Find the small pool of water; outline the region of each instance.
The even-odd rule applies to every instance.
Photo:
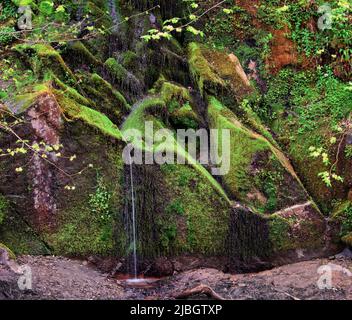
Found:
[[[120,274],[115,277],[122,285],[123,285],[127,287],[140,288],[152,288],[156,287],[161,280],[163,280],[163,278],[151,277],[145,277],[142,275],[140,275],[136,278],[130,275],[126,274]]]

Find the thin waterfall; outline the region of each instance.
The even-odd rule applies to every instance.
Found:
[[[138,277],[138,272],[137,268],[138,264],[137,249],[137,226],[136,203],[134,182],[133,165],[131,156],[130,152],[127,152],[129,167],[130,190],[131,196],[131,202],[130,200],[131,208],[126,202],[125,209],[125,219],[127,235],[127,239],[129,244],[128,252],[132,249],[132,259],[133,275],[135,281]],[[135,104],[132,108],[132,112],[137,109],[140,104],[144,101],[142,100]],[[127,118],[122,125],[121,128],[122,131]],[[127,145],[129,143],[123,138],[123,139]]]
[[[115,32],[119,31],[118,30],[118,27],[121,21],[121,18],[119,13],[116,7],[116,5],[115,0],[109,0],[108,4],[109,6],[110,15],[112,19],[113,27],[112,31]]]
[[[130,170],[130,175],[131,191],[131,195],[132,215],[132,236],[133,256],[133,275],[136,280],[137,278],[137,251],[136,244],[137,246],[136,222],[135,197],[134,192],[133,171],[133,165],[131,160],[131,156],[129,154],[130,166],[129,164]]]
[[[134,184],[133,173],[133,165],[130,153],[128,153],[130,180],[131,203],[131,207],[128,205],[126,205],[126,226],[128,237],[129,246],[129,250],[132,249],[132,253],[133,273],[134,280],[136,280],[138,276],[137,267],[138,263],[137,258],[137,222],[136,209]],[[120,13],[117,8],[115,0],[108,0],[108,5],[110,14],[113,24],[113,32],[117,33],[119,29],[118,27],[121,21]],[[132,227],[129,226],[131,221]]]

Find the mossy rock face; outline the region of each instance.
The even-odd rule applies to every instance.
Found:
[[[188,50],[188,57],[190,68],[191,73],[193,77],[196,82],[201,93],[203,93],[205,88],[209,91],[211,90],[216,95],[216,89],[225,86],[224,80],[220,78],[220,76],[216,74],[215,70],[212,69],[211,66],[203,54],[202,49],[199,45],[195,43],[190,43]]]
[[[89,98],[88,105],[81,99],[79,99],[71,94],[71,97],[79,103],[93,108],[100,112],[101,112],[110,117],[116,124],[121,124],[123,117],[130,111],[130,107],[125,98],[119,91],[112,87],[112,85],[97,74],[82,73],[78,75],[78,76],[82,82],[81,88],[87,97]],[[64,90],[66,96],[70,95],[70,91]]]
[[[6,216],[3,222],[0,226],[0,242],[5,243],[8,248],[10,248],[10,251],[17,255],[23,255],[27,254],[42,255],[50,254],[52,252],[50,250],[38,235],[34,229],[25,221],[23,217],[11,210],[10,210]],[[17,206],[17,202],[14,202],[13,205],[15,209],[21,208],[19,203]]]
[[[160,87],[160,94],[161,98],[165,101],[166,104],[170,104],[175,101],[176,102],[180,104],[187,103],[185,102],[190,102],[192,98],[188,90],[185,88],[175,83],[169,82],[165,80],[161,79],[156,83],[156,87]],[[174,111],[171,108],[170,112]]]
[[[122,63],[125,68],[129,70],[138,71],[135,69],[138,64],[138,56],[135,52],[131,51],[127,51],[122,54]]]
[[[139,79],[131,72],[125,69],[125,67],[123,66],[113,58],[110,58],[105,61],[104,65],[108,73],[112,83],[120,85],[119,87],[128,93],[131,99],[134,98],[139,97],[144,90],[145,90],[143,81]]]
[[[122,163],[121,156],[122,152],[120,143],[122,136],[117,126],[106,116],[91,108],[81,105],[60,91],[47,88],[44,94],[40,94],[27,110],[25,115],[30,120],[22,124],[19,132],[23,138],[29,141],[44,141],[48,144],[62,144],[61,155],[71,155],[66,157],[48,155],[51,163],[37,159],[34,163],[37,167],[31,167],[22,174],[16,174],[15,168],[21,166],[20,159],[6,159],[2,164],[14,174],[10,175],[1,170],[0,180],[3,184],[0,189],[3,194],[22,194],[13,201],[14,212],[19,212],[18,217],[12,213],[6,215],[0,231],[0,240],[10,246],[16,254],[46,254],[50,251],[57,254],[82,256],[92,254],[113,255],[115,246],[115,228],[118,214],[121,209],[120,205],[121,197],[119,191],[121,184],[119,172]],[[16,145],[15,137],[7,136],[0,140],[8,146]],[[44,245],[33,229],[44,239],[48,246]],[[105,203],[98,202],[102,193]],[[66,123],[62,122],[62,111],[65,115]],[[45,108],[50,108],[50,112],[45,112]],[[97,175],[102,176],[102,180],[98,180]],[[44,187],[45,197],[41,196]],[[80,161],[72,161],[77,157]],[[30,121],[34,116],[36,121]],[[72,179],[71,173],[76,178]]]
[[[352,231],[352,205],[351,201],[345,201],[336,208],[332,215],[332,220],[337,223],[338,223],[339,227],[339,235],[342,240],[342,241],[346,243],[345,239],[350,239],[350,235]]]
[[[348,134],[342,135],[337,130],[350,116],[352,106],[351,93],[347,85],[330,74],[324,74],[320,71],[297,71],[290,68],[282,69],[276,76],[269,77],[268,90],[261,105],[256,110],[265,123],[269,125],[277,137],[276,139],[289,155],[296,170],[307,190],[314,199],[324,213],[329,214],[333,211],[333,202],[342,199],[347,199],[348,193],[352,180],[352,174],[350,168],[352,164],[352,159],[348,152],[352,141]],[[334,167],[334,173],[343,178],[343,182],[331,179],[332,188],[328,186],[319,175],[324,172],[329,172],[337,158],[337,163]],[[328,156],[330,164],[324,164],[321,157],[313,157],[310,148],[321,148]],[[331,139],[336,139],[336,143],[330,143]]]
[[[66,160],[60,164],[71,172],[79,172],[82,168],[85,172],[75,178],[75,190],[64,189],[68,185],[72,185],[68,177],[63,177],[57,182],[60,192],[57,196],[58,213],[55,218],[55,227],[42,233],[44,238],[55,254],[71,256],[87,256],[91,255],[112,256],[116,254],[117,233],[117,229],[123,228],[119,225],[119,217],[122,211],[122,162],[121,155],[122,151],[115,133],[100,131],[99,127],[95,127],[96,119],[91,125],[85,117],[79,118],[73,123],[66,123],[64,133],[61,139],[67,153],[73,153],[77,156],[78,162]],[[101,130],[105,130],[109,127],[104,125]],[[85,149],[81,147],[82,143],[86,144]],[[119,134],[117,127],[115,131]],[[106,138],[110,136],[111,140]]]
[[[128,141],[128,131],[137,129],[142,135],[142,140],[140,144],[135,147],[138,149],[145,149],[150,152],[152,150],[156,152],[161,144],[163,150],[169,152],[175,156],[185,160],[185,162],[189,164],[198,171],[198,173],[208,180],[208,181],[213,187],[215,191],[229,203],[230,201],[219,182],[200,164],[182,147],[178,143],[174,136],[171,140],[168,139],[167,144],[155,143],[151,146],[145,145],[145,140],[153,138],[148,130],[144,130],[147,122],[154,124],[153,125],[154,130],[158,130],[167,128],[163,115],[165,114],[166,105],[164,101],[158,97],[147,97],[138,104],[125,121],[122,128],[122,132]],[[147,137],[143,135],[147,133]]]
[[[198,175],[196,171],[190,167],[177,165],[165,165],[161,168],[163,173],[167,188],[170,190],[172,195],[165,208],[165,212],[168,217],[169,221],[175,221],[177,228],[177,235],[174,240],[174,244],[176,252],[190,252],[201,253],[207,255],[219,255],[224,254],[225,241],[228,230],[229,211],[229,207],[228,203],[213,191],[213,186],[203,177]]]
[[[174,83],[163,80],[165,79],[160,79],[156,84],[155,89],[160,89],[160,96],[165,102],[169,115],[170,120],[173,126],[176,128],[197,129],[200,124],[200,119],[196,112],[194,111],[195,107],[191,107],[195,104],[188,89]]]
[[[116,124],[113,123],[108,117],[101,113],[93,109],[84,106],[77,103],[73,100],[58,96],[58,100],[63,107],[64,112],[70,117],[77,120],[81,120],[88,125],[96,128],[106,135],[114,138],[118,140],[122,139],[121,133]]]
[[[298,203],[303,203],[307,201],[308,197],[306,192],[284,154],[269,142],[266,138],[243,126],[234,114],[213,97],[209,104],[209,119],[211,128],[222,130],[227,129],[230,133],[230,163],[229,172],[223,176],[223,181],[227,190],[235,197],[250,206],[254,211],[268,214],[289,207]]]
[[[200,123],[198,115],[194,112],[192,108],[189,104],[186,104],[181,107],[173,112],[170,116],[170,120],[174,126],[174,127],[179,128],[193,129],[197,129],[199,127],[199,123]]]
[[[216,94],[222,90],[222,93],[226,92],[226,95],[232,96],[238,103],[247,95],[252,92],[252,89],[249,81],[237,57],[233,54],[229,55],[225,53],[213,50],[207,49],[195,43],[191,43],[188,48],[188,57],[191,73],[198,86],[199,90],[203,93],[205,89],[212,94]]]
[[[16,114],[20,114],[25,112],[38,101],[41,97],[52,93],[50,86],[49,88],[49,83],[44,83],[42,84],[38,84],[34,86],[29,88],[23,93],[16,96],[12,99],[8,101],[6,105],[8,109],[10,109],[12,112]]]
[[[108,70],[112,75],[114,79],[120,82],[121,82],[126,78],[128,73],[126,69],[113,58],[109,58],[109,59],[105,61],[105,65]]]
[[[59,52],[49,45],[45,44],[21,44],[16,46],[12,49],[28,60],[34,73],[36,74],[38,78],[44,79],[50,71],[57,75],[61,79],[67,81],[72,84],[76,82],[76,79],[73,73],[64,61]]]
[[[0,194],[0,226],[3,221],[5,217],[8,210],[8,202],[5,197]]]
[[[229,258],[229,270],[236,272],[250,272],[269,268],[277,264],[288,263],[293,261],[297,261],[329,254],[334,251],[326,247],[324,240],[326,229],[325,223],[319,211],[315,208],[313,203],[309,202],[303,204],[290,207],[270,215],[264,215],[256,213],[238,204],[233,206],[230,221],[230,225],[226,248]]]
[[[65,54],[69,59],[71,54],[71,61],[73,56],[74,58],[74,62],[71,62],[79,66],[83,67],[81,66],[83,65],[90,68],[90,69],[94,70],[94,69],[103,65],[101,61],[99,61],[81,41],[75,41],[69,45],[65,52]]]
[[[324,241],[323,236],[325,232],[325,224],[321,214],[314,206],[311,202],[308,202],[303,204],[290,207],[274,214],[269,217],[270,234],[270,238],[275,252],[283,252],[296,249],[313,250],[315,249],[320,250],[324,245]]]
[[[136,194],[136,216],[138,235],[137,240],[138,256],[142,259],[149,259],[165,255],[169,256],[187,254],[201,254],[206,256],[225,255],[225,240],[228,232],[229,204],[213,190],[213,186],[193,168],[189,166],[165,164],[160,167],[156,166],[134,166],[134,183]],[[126,190],[125,190],[127,205],[124,219],[128,219],[131,209],[130,205],[129,168],[126,168]],[[122,255],[128,253],[132,239],[120,237],[121,241]]]

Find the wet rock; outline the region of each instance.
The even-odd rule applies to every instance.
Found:
[[[146,276],[154,276],[156,277],[169,276],[173,275],[174,271],[174,266],[172,262],[167,258],[165,257],[160,257],[162,258],[157,258],[151,266],[149,271],[146,274]]]
[[[336,259],[346,259],[344,258],[352,259],[352,250],[348,248],[345,248],[342,252],[336,255],[335,256]]]
[[[120,269],[116,267],[120,265],[121,265],[117,259],[113,257],[108,257],[90,256],[88,259],[88,263],[94,266],[104,273],[113,273],[117,271],[116,269]]]
[[[347,198],[347,200],[352,201],[352,189],[350,190],[349,190]]]

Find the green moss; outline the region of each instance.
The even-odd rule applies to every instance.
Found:
[[[344,119],[348,119],[352,105],[349,91],[346,84],[336,79],[329,68],[324,68],[317,72],[307,71],[296,71],[288,68],[282,70],[279,74],[270,78],[268,91],[265,96],[263,102],[254,109],[261,117],[270,126],[277,136],[277,140],[290,156],[297,172],[307,189],[325,214],[329,214],[332,209],[332,200],[345,197],[344,189],[349,187],[349,177],[344,173],[349,165],[345,155],[341,154],[339,158],[338,174],[346,178],[344,183],[334,182],[334,188],[328,188],[318,174],[331,169],[322,163],[321,158],[313,158],[308,151],[310,147],[322,147],[326,150],[332,163],[336,155],[336,144],[329,143],[331,137],[338,137],[339,133],[336,130],[336,126],[340,126]]]
[[[91,255],[114,256],[121,252],[118,247],[120,239],[123,238],[122,213],[125,194],[123,188],[123,172],[124,164],[122,158],[122,143],[111,142],[110,134],[103,134],[100,129],[94,131],[95,125],[91,128],[84,119],[80,121],[66,121],[65,126],[65,133],[61,137],[63,145],[68,145],[75,150],[84,144],[84,153],[77,153],[78,163],[72,162],[70,166],[76,172],[93,164],[95,169],[91,168],[76,176],[73,183],[77,190],[67,190],[62,187],[57,202],[60,209],[55,219],[55,226],[49,230],[46,230],[43,236],[52,249],[53,254],[77,257],[87,257]],[[104,123],[104,130],[109,129],[109,123]],[[71,140],[73,135],[75,139]],[[62,101],[58,102],[63,105]],[[85,108],[82,113],[86,112]]]
[[[226,129],[230,130],[231,137],[230,148],[230,172],[223,177],[224,183],[233,196],[249,205],[255,211],[266,213],[272,213],[280,209],[294,204],[298,201],[306,201],[306,193],[288,160],[281,151],[274,146],[264,137],[253,131],[243,126],[233,113],[214,98],[211,98],[208,106],[210,126],[220,130]],[[220,150],[221,153],[221,140],[219,140]],[[295,201],[290,197],[295,196]],[[221,139],[221,133],[218,138]]]
[[[165,109],[165,102],[159,98],[157,97],[152,97],[144,100],[138,105],[138,107],[133,110],[126,120],[123,125],[123,131],[125,131],[131,129],[137,129],[144,133],[145,130],[145,118],[147,114],[151,112],[151,110],[161,109]]]
[[[247,129],[242,126],[238,120],[237,121],[233,114],[231,120],[231,112],[223,107],[220,108],[219,103],[216,99],[211,99],[209,107],[209,114],[212,128],[223,129],[227,129],[231,130],[231,170],[224,178],[225,182],[234,195],[243,199],[245,194],[250,190],[251,182],[248,178],[248,169],[253,157],[256,153],[268,150],[268,146],[265,140],[261,138],[257,139]],[[230,117],[226,117],[227,113]]]
[[[191,101],[192,99],[188,90],[185,88],[176,84],[166,81],[165,80],[162,84],[161,88],[160,93],[161,98],[165,101],[166,104],[168,104],[175,100],[182,104],[188,101]]]
[[[76,58],[80,57],[81,60],[86,62],[86,63],[95,67],[103,65],[102,64],[88,49],[81,41],[74,41],[74,42],[70,44],[69,49]]]
[[[244,125],[246,125],[255,131],[259,133],[264,137],[274,146],[278,148],[279,148],[279,146],[275,139],[274,139],[272,135],[264,125],[258,115],[253,111],[252,104],[256,105],[259,103],[258,99],[254,98],[254,102],[249,99],[244,99],[239,106],[240,115],[241,121]],[[254,96],[255,98],[255,95],[253,95],[252,100]]]
[[[197,115],[193,110],[189,103],[187,103],[180,108],[174,111],[170,116],[170,118],[172,122],[176,127],[190,129],[197,129],[199,126],[199,119]]]
[[[189,44],[188,51],[188,57],[191,74],[196,82],[201,93],[203,93],[206,82],[213,86],[218,86],[216,85],[224,86],[225,84],[223,80],[213,71],[207,60],[204,56],[201,48],[198,44],[193,42]]]
[[[34,255],[45,255],[50,253],[50,250],[48,248],[34,231],[23,219],[23,218],[13,211],[11,210],[6,214],[5,218],[0,226],[0,242],[5,244],[11,249],[14,254],[19,255],[25,255],[29,254]]]
[[[53,74],[53,78],[55,83],[62,91],[62,93],[66,95],[70,98],[76,101],[80,104],[88,106],[90,106],[94,105],[93,102],[88,99],[80,94],[76,89],[69,86],[64,83],[58,78],[54,75]]]
[[[69,116],[74,119],[81,120],[87,124],[98,129],[104,134],[112,137],[118,140],[122,139],[121,133],[117,126],[113,123],[111,121],[108,117],[101,113],[97,111],[79,104],[74,101],[63,96],[59,96],[58,99],[60,105],[63,109],[65,113]]]
[[[10,103],[13,111],[16,113],[22,113],[24,112],[35,103],[40,96],[47,94],[52,94],[52,90],[50,89],[49,85],[44,83],[45,84],[38,84],[33,87],[29,88],[27,93],[21,94],[16,96],[12,99]]]
[[[16,259],[16,255],[13,253],[11,249],[10,249],[5,245],[1,243],[0,244],[0,249],[4,249],[8,252],[10,259],[16,260],[14,259]]]
[[[0,224],[2,223],[6,215],[8,208],[8,202],[5,197],[0,194]]]
[[[88,84],[89,85],[84,88],[90,90],[87,92],[93,93],[93,96],[97,103],[105,102],[103,108],[108,109],[116,113],[116,114],[125,113],[129,111],[130,107],[127,102],[123,95],[112,87],[111,84],[106,81],[97,74],[92,74]],[[93,86],[90,88],[88,87]]]
[[[341,238],[346,236],[352,232],[352,203],[349,201],[345,201],[337,207],[332,216],[332,219],[340,223],[340,234]]]
[[[229,207],[228,203],[221,197],[213,192],[213,187],[206,177],[200,175],[192,167],[181,165],[174,165],[168,164],[161,167],[167,188],[172,196],[172,198],[165,208],[165,217],[159,220],[158,224],[161,231],[162,244],[167,252],[179,253],[186,252],[202,253],[208,255],[223,254],[225,237],[228,231]]]
[[[62,79],[75,83],[76,79],[74,75],[70,69],[66,64],[60,54],[54,48],[49,45],[45,44],[19,44],[15,46],[14,45],[13,50],[26,57],[30,62],[31,66],[33,70],[37,75],[41,77],[45,77],[45,74],[50,70]]]
[[[79,207],[70,211],[71,216],[67,217],[65,221],[56,233],[46,236],[46,241],[53,247],[56,254],[74,256],[87,256],[92,254],[107,255],[113,255],[115,246],[113,231],[114,231],[112,219],[101,221],[101,218],[92,215],[88,208]]]
[[[174,214],[181,215],[181,216],[185,214],[185,210],[182,203],[182,200],[178,199],[175,200],[169,204],[168,205],[165,209],[165,212],[168,214]]]
[[[145,121],[152,121],[154,125],[154,130],[162,129],[166,127],[164,123],[156,118],[150,114],[151,110],[159,109],[163,110],[163,107],[165,110],[165,105],[164,101],[159,98],[151,97],[153,98],[148,98],[142,101],[138,107],[131,113],[124,123],[122,130],[123,133],[130,129],[138,129],[143,135],[145,132]],[[176,140],[173,138],[173,143],[169,146],[165,147],[174,153],[176,151],[178,155],[182,158],[186,159],[186,162],[192,166],[203,176],[208,180],[213,187],[224,199],[230,203],[230,201],[227,196],[223,189],[220,185],[212,176],[207,170],[188,154],[188,152],[178,145]],[[155,144],[152,149],[156,151],[159,146]],[[148,137],[151,139],[154,137]],[[145,147],[145,144],[142,145]]]
[[[127,51],[122,54],[122,62],[123,66],[127,69],[134,70],[136,67],[138,60],[138,56],[135,52],[129,51]]]
[[[121,65],[113,58],[110,58],[105,61],[105,65],[107,69],[116,80],[121,82],[126,78],[128,73],[126,69]]]
[[[15,31],[16,31],[14,27],[8,26],[1,26],[0,43],[1,46],[4,47],[7,45],[11,44],[15,39],[14,35],[13,35]]]
[[[269,220],[269,237],[275,251],[278,251],[292,249],[294,248],[294,244],[290,241],[289,233],[290,229],[290,224],[288,220],[278,215],[272,215]]]

